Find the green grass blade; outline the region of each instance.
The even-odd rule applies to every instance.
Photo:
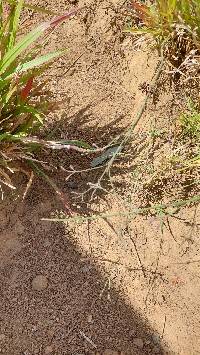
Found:
[[[7,90],[6,91],[4,95],[3,94],[1,98],[2,106],[3,106],[7,104],[12,96],[15,92],[17,88],[17,85],[13,85],[15,86],[10,86],[12,87]]]
[[[25,2],[24,5],[24,7],[34,11],[36,12],[40,12],[45,14],[50,15],[58,16],[58,13],[55,12],[44,8],[42,7],[37,6],[33,5],[31,5]]]
[[[56,143],[65,145],[72,145],[83,148],[92,150],[96,151],[94,150],[96,149],[87,143],[81,140],[60,140],[56,141]]]
[[[19,24],[20,15],[22,10],[24,0],[19,0],[14,6],[13,4],[13,9],[11,10],[9,28],[9,36],[8,41],[7,50],[11,49],[14,45],[15,44],[16,36]]]
[[[2,38],[3,32],[3,2],[0,0],[0,40]]]
[[[2,75],[22,52],[24,51],[48,29],[50,28],[54,28],[67,19],[76,14],[77,10],[73,10],[70,12],[66,12],[66,13],[51,20],[43,23],[29,33],[24,37],[12,48],[6,53],[0,63],[0,75]],[[13,74],[14,73],[16,69],[14,66],[13,70]]]
[[[36,40],[40,37],[45,30],[49,27],[48,23],[44,23],[42,24],[32,31],[27,35],[12,48],[6,53],[0,64],[0,75],[5,72],[7,68],[11,65],[14,60]]]
[[[46,9],[46,8],[30,4],[28,2],[24,2],[23,0],[23,7],[27,8],[36,12],[40,12],[46,14],[56,16],[60,15],[59,14],[51,10]],[[18,2],[15,0],[7,0],[8,3],[12,5],[15,4],[15,6]]]
[[[66,53],[67,50],[59,50],[54,52],[38,57],[40,58],[36,58],[28,62],[24,63],[20,65],[16,68],[16,72],[20,73],[34,68],[38,66],[40,66],[56,58],[57,57],[59,57]]]

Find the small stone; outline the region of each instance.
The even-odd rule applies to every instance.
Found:
[[[93,318],[92,315],[88,315],[88,323],[92,323],[93,322]]]
[[[118,351],[112,350],[107,349],[107,351],[106,349],[103,353],[103,355],[119,355]]]
[[[82,267],[81,271],[84,273],[88,273],[90,270],[90,266],[88,265],[86,265]]]
[[[155,334],[152,336],[153,343],[156,345],[160,343],[160,336]]]
[[[138,348],[142,349],[144,345],[144,343],[142,339],[140,338],[136,338],[133,340],[133,344],[137,346]]]
[[[53,352],[53,347],[51,346],[47,346],[44,351],[45,351],[45,354],[52,354]]]
[[[42,275],[37,275],[32,281],[32,286],[33,290],[40,291],[41,291],[47,288],[48,284],[48,281],[46,277]]]
[[[135,337],[136,335],[136,330],[132,329],[129,334],[130,334],[131,337]]]

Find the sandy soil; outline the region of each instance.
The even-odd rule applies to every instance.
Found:
[[[126,355],[161,354],[192,355],[200,354],[199,287],[199,222],[200,212],[198,207],[183,208],[173,217],[163,217],[163,229],[160,219],[155,217],[117,217],[87,221],[77,224],[72,221],[65,224],[42,221],[41,219],[59,214],[64,207],[46,181],[35,180],[24,202],[17,194],[8,193],[0,205],[0,283],[1,289],[0,308],[0,353],[8,355],[62,354],[79,355],[83,354]],[[123,1],[100,0],[58,1],[31,1],[59,12],[67,10],[73,5],[86,6],[80,15],[62,25],[49,39],[48,48],[69,47],[69,53],[54,64],[49,73],[52,91],[57,99],[64,100],[60,109],[54,116],[50,115],[46,130],[51,132],[52,136],[72,139],[81,138],[90,143],[102,146],[122,132],[131,122],[145,95],[140,85],[150,81],[158,63],[156,55],[143,46],[141,50],[136,50],[133,39],[123,33]],[[56,172],[52,177],[64,192],[73,207],[81,213],[107,211],[111,214],[127,210],[121,196],[103,193],[90,204],[74,198],[74,194],[84,190],[86,182],[90,182],[91,174],[83,173],[66,183],[60,173]],[[179,112],[181,103],[179,96],[175,103],[173,97],[167,90],[160,94],[155,105],[151,106],[137,130],[148,132],[150,117],[161,120],[160,126],[169,126],[174,113]],[[77,154],[62,153],[58,156],[56,152],[49,158],[68,169],[71,163],[76,168],[88,168],[88,159]],[[126,159],[126,165],[121,165],[120,174],[130,187],[128,164]],[[37,17],[29,15],[24,19],[26,27],[37,21]],[[132,193],[124,187],[123,198],[126,202]],[[19,195],[24,187],[24,178],[19,176]]]

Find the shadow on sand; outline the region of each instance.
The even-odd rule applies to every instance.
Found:
[[[41,221],[41,218],[54,211],[59,207],[52,196],[52,192],[45,189],[44,183],[34,185],[25,202],[21,202],[7,197],[1,205],[0,210],[1,223],[0,228],[0,265],[1,269],[0,278],[1,295],[0,304],[1,309],[0,322],[0,332],[1,350],[3,354],[12,355],[57,354],[55,355],[69,354],[73,355],[102,353],[109,349],[105,354],[130,354],[134,355],[153,354],[167,354],[163,347],[162,340],[158,338],[156,344],[154,331],[148,323],[124,298],[120,291],[112,287],[108,288],[108,280],[97,268],[93,260],[82,253],[71,239],[69,234],[61,223],[53,223]],[[48,285],[39,286],[44,287],[41,291],[34,290],[32,282],[37,275],[42,275],[48,279]]]

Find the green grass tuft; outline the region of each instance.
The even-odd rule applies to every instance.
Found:
[[[66,49],[48,53],[44,55],[40,55],[37,40],[50,32],[61,23],[76,13],[76,10],[63,14],[41,24],[28,33],[18,39],[18,33],[20,29],[20,18],[23,8],[29,6],[22,0],[9,0],[0,2],[0,183],[8,186],[14,188],[10,176],[16,169],[16,164],[21,166],[22,161],[30,158],[29,153],[31,149],[28,145],[24,145],[21,139],[31,135],[39,130],[43,124],[45,111],[47,108],[47,102],[43,102],[42,84],[37,85],[37,79],[46,68],[48,63],[65,54]]]
[[[152,2],[147,1],[143,2],[139,1],[132,1],[131,4],[133,15],[136,20],[137,25],[128,28],[126,31],[137,34],[150,34],[155,38],[159,51],[164,42],[165,44],[165,53],[171,61],[176,67],[182,62],[192,49],[200,50],[200,0],[156,0]]]
[[[182,129],[184,135],[189,136],[193,138],[197,138],[199,141],[200,137],[200,114],[195,106],[196,105],[190,104],[187,112],[181,114],[180,119],[180,121]]]

